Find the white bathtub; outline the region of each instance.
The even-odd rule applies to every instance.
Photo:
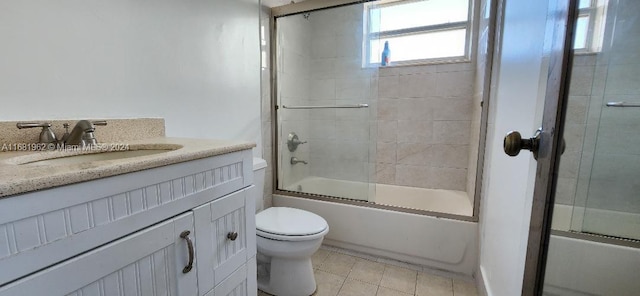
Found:
[[[340,180],[317,177],[308,177],[287,187],[288,190],[338,197],[371,202],[378,204],[389,205],[464,216],[472,216],[473,212],[472,205],[466,192],[462,191],[418,188],[412,187],[381,184],[374,184]]]
[[[273,205],[298,208],[310,211],[324,217],[328,222],[330,231],[324,240],[324,244],[352,250],[420,265],[473,277],[477,263],[477,242],[478,230],[477,223],[387,210],[341,203],[278,195],[273,196]],[[339,184],[330,179],[316,178],[304,180],[287,188],[296,190],[298,185],[303,186],[304,192],[311,192],[315,189],[323,189],[316,193],[328,195],[327,189],[336,190],[332,194],[343,197],[353,197],[336,193],[345,194],[344,188],[356,188],[360,192],[367,192],[361,186],[370,186],[364,183],[354,184]],[[411,190],[393,192],[394,186],[375,184],[376,191],[381,194],[376,199],[407,197],[408,202],[415,198]],[[445,190],[422,190],[430,193],[423,196],[431,199],[430,204],[446,203],[452,197],[461,197],[454,192],[450,197],[441,193]],[[454,211],[457,213],[471,213],[469,208]],[[451,202],[448,206],[443,206],[442,209],[455,208],[455,203]]]
[[[573,238],[562,235],[551,235],[549,247],[545,281],[545,291],[553,295],[637,295],[640,290],[640,281],[637,280],[640,273],[640,249],[596,242]],[[568,230],[571,222],[571,215],[574,207],[563,205],[555,205],[554,210],[554,216],[551,227],[556,230]],[[596,210],[596,214],[600,214],[609,219],[627,221],[627,215],[621,215],[617,219],[610,213]],[[582,213],[584,209],[580,209],[575,213]]]

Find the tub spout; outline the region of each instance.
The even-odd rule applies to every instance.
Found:
[[[308,162],[303,160],[300,160],[295,157],[292,157],[290,161],[291,164],[294,165],[298,163],[301,163],[306,165],[307,163],[308,165]]]

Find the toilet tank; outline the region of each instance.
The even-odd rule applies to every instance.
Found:
[[[263,210],[264,204],[263,196],[264,194],[265,175],[267,164],[265,160],[260,158],[253,158],[253,162],[254,184],[256,187],[254,191],[255,196],[254,196],[256,204],[256,213]]]

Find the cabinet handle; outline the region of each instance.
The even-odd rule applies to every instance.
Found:
[[[179,236],[187,241],[187,243],[189,259],[187,266],[184,267],[182,273],[187,273],[192,270],[194,258],[194,250],[193,243],[189,236],[190,232],[191,231],[185,230]]]
[[[229,232],[227,235],[227,239],[232,240],[230,241],[235,241],[237,239],[238,235],[238,233],[236,232]]]

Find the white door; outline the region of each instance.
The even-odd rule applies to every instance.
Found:
[[[108,296],[133,295],[180,295],[191,296],[197,294],[197,281],[195,267],[188,271],[183,269],[189,264],[188,241],[180,235],[185,231],[190,231],[189,239],[193,239],[193,214],[185,214],[125,237],[83,255],[75,257],[1,288],[0,295],[4,296],[61,295],[104,295]]]
[[[494,61],[487,133],[487,146],[484,173],[482,203],[480,214],[480,267],[479,274],[489,295],[528,295],[536,293],[534,286],[537,266],[530,266],[544,256],[539,255],[541,240],[528,244],[530,235],[540,238],[544,236],[545,208],[544,198],[550,196],[553,178],[549,178],[555,171],[556,152],[561,105],[559,100],[564,74],[563,67],[568,53],[565,44],[568,0],[531,1],[499,0],[497,4],[498,20]],[[518,131],[526,138],[532,137],[536,129],[543,126],[538,162],[535,161],[531,153],[521,153],[515,157],[508,157],[503,150],[504,136],[511,131]],[[534,193],[542,197],[543,203],[534,202]],[[530,273],[525,273],[525,261],[529,270],[533,270],[533,279]]]

